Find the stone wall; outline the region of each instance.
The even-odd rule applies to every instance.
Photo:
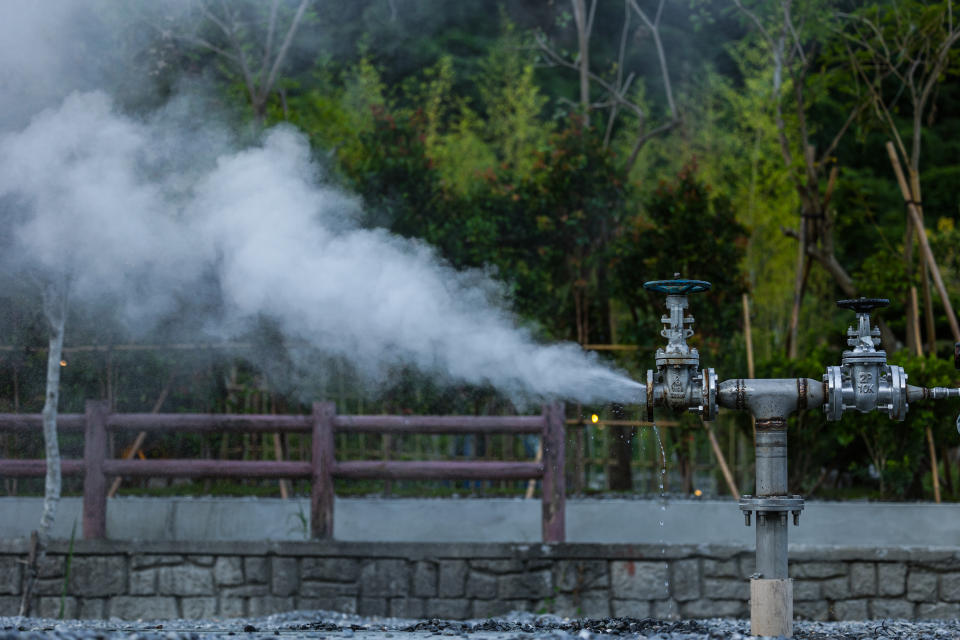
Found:
[[[258,543],[77,541],[74,548],[69,579],[65,579],[68,544],[56,541],[40,569],[34,614],[56,617],[66,581],[66,617],[141,619],[252,616],[293,609],[323,609],[379,616],[464,618],[493,616],[515,610],[556,613],[565,616],[741,617],[748,617],[749,576],[754,572],[752,552],[741,547],[571,544],[548,545],[387,543]],[[790,550],[796,617],[816,619],[917,618],[952,618],[960,616],[960,549],[807,548]],[[19,603],[26,544],[22,541],[0,542],[0,615],[15,615]]]

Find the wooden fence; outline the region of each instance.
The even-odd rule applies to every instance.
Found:
[[[83,538],[105,538],[106,530],[107,476],[311,479],[311,535],[318,540],[333,538],[334,478],[507,480],[540,479],[542,483],[542,541],[552,543],[565,541],[565,418],[563,404],[546,405],[540,416],[399,416],[377,415],[356,416],[336,415],[334,402],[315,402],[310,416],[191,414],[113,414],[106,401],[87,401],[84,414],[61,414],[58,418],[58,431],[84,431],[84,459],[62,459],[62,474],[83,474]],[[542,439],[542,462],[469,461],[337,461],[333,435],[337,432],[396,434],[539,434]],[[107,457],[107,431],[225,432],[234,433],[298,433],[311,435],[311,461],[254,461],[194,459],[125,460]],[[26,460],[1,459],[0,477],[42,477],[47,469],[45,459]],[[0,414],[0,432],[37,432],[43,423],[40,414]]]

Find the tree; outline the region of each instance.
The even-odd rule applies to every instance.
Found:
[[[838,258],[833,235],[836,213],[829,207],[840,171],[832,159],[839,143],[864,108],[863,103],[854,99],[844,115],[830,133],[816,132],[828,142],[818,150],[815,143],[814,123],[809,119],[813,103],[825,100],[827,95],[842,93],[851,82],[845,68],[826,64],[822,55],[825,33],[830,33],[836,16],[829,3],[804,3],[795,15],[793,0],[778,0],[765,12],[763,2],[751,9],[741,0],[732,1],[754,27],[774,64],[770,97],[776,108],[776,121],[782,159],[800,199],[800,219],[796,230],[786,231],[798,241],[793,303],[787,337],[787,356],[795,359],[798,354],[797,338],[800,308],[806,289],[813,260],[828,273],[845,296],[852,298],[858,295],[856,283]],[[877,320],[885,343],[892,348],[897,343],[886,324]],[[788,124],[785,106],[791,110],[793,122]]]
[[[922,197],[920,175],[920,163],[925,120],[932,119],[937,89],[952,62],[956,60],[955,46],[960,36],[960,23],[954,24],[952,0],[938,2],[906,2],[889,5],[877,4],[866,6],[852,13],[839,13],[845,21],[842,30],[846,56],[866,90],[865,101],[896,144],[896,149],[907,164],[909,199],[922,217]],[[927,347],[934,354],[936,340],[933,307],[927,263],[921,259],[920,269],[926,321]],[[906,298],[907,318],[907,344],[912,352],[922,352],[915,287]],[[907,215],[903,257],[907,276],[913,279],[916,269],[913,256],[916,237],[926,231],[917,227]],[[905,113],[910,121],[909,146],[904,142],[895,113]],[[954,332],[954,338],[959,340],[949,300],[944,301]]]
[[[33,588],[37,578],[37,568],[43,561],[50,532],[56,517],[62,488],[61,465],[57,429],[57,415],[58,411],[64,334],[66,320],[69,279],[65,276],[47,282],[43,289],[44,314],[49,325],[49,337],[45,399],[42,414],[46,464],[43,505],[39,529],[36,533],[36,548],[31,552],[32,562],[26,567],[27,577],[18,615],[30,616]]]
[[[624,174],[629,175],[643,146],[650,140],[675,128],[682,121],[674,99],[667,58],[659,30],[666,0],[659,0],[652,16],[635,0],[624,0],[624,16],[616,62],[610,63],[614,74],[600,74],[592,71],[590,54],[590,42],[598,0],[591,0],[588,8],[584,0],[571,0],[577,32],[578,55],[572,59],[557,50],[542,32],[537,34],[536,41],[547,65],[565,67],[577,71],[579,77],[580,105],[586,127],[591,124],[591,112],[600,108],[609,108],[603,145],[609,146],[612,131],[622,108],[634,114],[638,128],[631,152],[624,165]],[[648,111],[637,101],[631,98],[631,87],[636,79],[635,73],[630,73],[624,78],[625,58],[628,41],[638,39],[643,35],[650,35],[657,55],[669,116],[668,120],[650,129]],[[598,102],[594,101],[591,83],[601,87],[605,98]],[[635,13],[643,24],[631,26],[631,17]]]
[[[269,99],[276,88],[280,71],[287,59],[294,36],[304,17],[310,0],[300,0],[287,24],[281,40],[280,13],[284,4],[282,0],[271,1],[265,27],[259,5],[221,1],[214,5],[213,0],[193,0],[184,21],[187,26],[183,31],[172,34],[177,38],[222,57],[239,72],[257,124],[262,126],[266,113]],[[262,44],[254,42],[256,38],[262,39]]]

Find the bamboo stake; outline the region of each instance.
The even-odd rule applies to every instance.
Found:
[[[922,251],[928,265],[936,287],[941,298],[952,332],[955,341],[960,341],[960,329],[941,276],[939,268],[934,258],[926,235],[926,231],[918,212],[916,204],[911,198],[911,194],[895,150],[892,143],[888,141],[887,148],[894,171],[904,199],[907,204],[909,214],[914,224],[917,228],[917,233]]]
[[[133,445],[123,454],[123,459],[128,460],[132,459],[139,452],[145,441],[147,434],[146,430],[138,433]],[[176,371],[174,370],[170,375],[166,384],[150,412],[154,414],[158,413],[169,393]],[[114,497],[122,482],[122,477],[118,476],[114,480],[108,492],[107,497],[110,498]]]
[[[749,296],[745,292],[742,296],[744,323],[744,330],[746,347],[747,359],[748,376],[751,380],[755,377],[754,360],[749,304]],[[754,445],[756,447],[756,418],[751,414],[751,421]]]
[[[703,425],[706,430],[713,450],[721,469],[729,490],[735,499],[739,500],[740,494],[736,485],[733,477],[711,427],[708,423],[703,422]]]
[[[919,313],[918,294],[915,286],[910,286],[910,293],[911,311],[912,317],[913,341],[915,345],[915,351],[917,356],[923,356],[923,349],[920,330],[920,322]]]
[[[534,496],[536,484],[536,480],[532,478],[528,481],[527,488],[525,494],[525,499],[532,499]],[[542,437],[536,452],[535,459],[535,463],[541,463],[543,456],[543,444]]]
[[[928,274],[928,269],[926,263],[921,263],[921,276],[923,287],[923,292],[925,327],[927,335],[927,351],[932,354],[936,354],[935,337],[935,328],[932,299]],[[923,221],[923,211],[922,204],[915,204],[922,202],[919,178],[919,174],[916,171],[910,170],[910,184],[914,202],[921,222]],[[914,303],[916,307],[919,304]]]
[[[941,502],[941,498],[938,474],[938,467],[934,442],[931,428],[928,426],[926,429],[926,433],[931,461],[932,480],[935,502],[939,504]]]

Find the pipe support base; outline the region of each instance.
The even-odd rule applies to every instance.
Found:
[[[750,601],[751,617],[750,633],[754,636],[792,637],[793,629],[793,588],[792,579],[764,579],[752,579],[750,585],[751,597]]]

